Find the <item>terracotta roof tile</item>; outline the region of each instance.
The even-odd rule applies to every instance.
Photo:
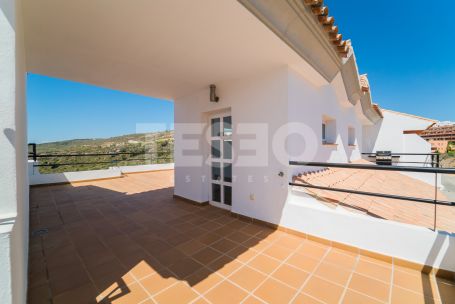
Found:
[[[327,6],[325,6],[323,0],[304,0],[304,4],[309,7],[312,13],[317,19],[324,31],[328,34],[328,38],[331,42],[340,57],[348,57],[350,45],[343,40],[343,36],[339,32],[338,26],[334,25],[335,20],[334,17],[327,15],[329,14],[329,10]]]
[[[314,185],[363,191],[423,198],[434,198],[434,187],[423,182],[397,172],[353,169],[329,168],[311,173],[305,173],[293,178],[296,183],[307,183]],[[365,214],[385,219],[432,228],[434,224],[434,205],[414,202],[352,194],[307,188],[305,191],[318,198],[322,203],[334,207],[339,206],[353,212]],[[437,206],[437,225],[438,229],[450,232],[455,232],[455,208],[448,206]],[[443,200],[448,199],[438,190],[438,199]],[[369,163],[363,159],[354,163]]]

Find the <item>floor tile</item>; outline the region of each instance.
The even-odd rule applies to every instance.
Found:
[[[140,285],[136,283],[128,286],[120,286],[105,294],[104,293],[98,296],[97,299],[99,302],[103,301],[108,303],[117,304],[125,304],[138,303],[148,298],[148,295]]]
[[[53,298],[53,304],[65,304],[96,303],[97,292],[95,288],[92,284],[88,284],[71,290],[63,293]]]
[[[202,265],[191,258],[184,258],[171,265],[168,266],[169,270],[171,270],[173,274],[177,276],[177,278],[182,279],[187,277],[190,275],[203,267]]]
[[[254,295],[260,298],[264,301],[271,304],[285,303],[289,303],[293,298],[297,291],[296,290],[285,285],[276,280],[269,278],[254,292]]]
[[[214,271],[206,268],[202,268],[197,271],[185,279],[187,282],[193,289],[202,294],[214,286],[221,282],[224,278]]]
[[[302,293],[299,293],[292,302],[294,304],[324,304],[324,303],[314,298]]]
[[[320,262],[320,260],[317,260],[297,253],[293,255],[286,261],[286,263],[294,266],[300,269],[310,273],[314,271]]]
[[[338,303],[343,293],[344,287],[335,284],[317,277],[311,277],[302,290],[302,292],[311,296],[326,303]]]
[[[420,273],[416,275],[411,273],[398,270],[395,270],[393,276],[393,284],[400,287],[419,293],[430,295],[432,295],[432,285],[430,280],[430,276],[425,274]]]
[[[345,268],[349,270],[353,269],[356,263],[357,259],[357,257],[350,255],[342,253],[340,251],[331,249],[327,254],[323,260],[323,261],[327,263],[331,263],[339,267]]]
[[[206,247],[206,245],[202,243],[197,240],[191,240],[189,241],[179,245],[177,248],[182,251],[185,255],[192,256],[192,255]]]
[[[236,231],[226,236],[226,238],[230,240],[235,242],[240,243],[247,241],[250,237],[251,239],[251,235],[249,235],[245,233],[238,231]]]
[[[243,304],[264,304],[264,302],[263,301],[258,299],[257,297],[253,296],[249,296],[249,297],[245,299],[242,303]]]
[[[208,264],[221,256],[221,253],[209,247],[206,247],[192,256],[192,258],[204,265]]]
[[[218,241],[217,241],[209,246],[223,253],[227,252],[227,251],[231,250],[239,244],[228,239],[222,239]]]
[[[307,240],[303,242],[303,245],[298,249],[297,253],[301,254],[302,255],[310,257],[314,259],[320,259],[325,255],[329,248],[328,246],[311,241]]]
[[[208,268],[212,270],[215,271],[222,276],[227,276],[242,266],[243,264],[229,257],[226,256],[222,256],[215,260],[211,263],[207,265],[207,269]]]
[[[247,292],[239,288],[228,281],[224,281],[218,285],[205,294],[204,297],[208,299],[210,302],[220,304],[226,304],[239,303],[248,295]]]
[[[425,296],[423,293],[418,293],[396,286],[395,285],[392,289],[392,293],[391,302],[393,304],[409,303],[418,304],[426,304],[430,303],[434,304],[441,303],[438,301],[433,299],[433,298]],[[445,303],[452,303],[450,302],[442,302]]]
[[[391,283],[392,269],[388,267],[384,267],[379,264],[373,263],[368,262],[363,260],[359,260],[355,268],[355,272],[367,276],[383,281],[386,283]]]
[[[145,261],[141,261],[136,265],[129,271],[135,278],[139,280],[145,277],[146,276],[156,273],[156,272],[151,265],[150,265]]]
[[[283,260],[287,258],[293,251],[293,250],[288,248],[276,245],[273,245],[265,250],[264,250],[263,254],[270,256],[279,260]]]
[[[343,286],[347,283],[352,273],[352,272],[345,269],[346,268],[341,268],[336,266],[332,264],[323,262],[319,265],[314,273],[314,275],[315,275],[324,279]]]
[[[379,304],[384,303],[365,295],[351,290],[347,290],[342,302],[344,304]],[[411,303],[409,302],[402,302],[405,303]]]
[[[297,289],[300,288],[307,279],[309,277],[309,273],[306,272],[295,267],[284,264],[283,264],[273,273],[272,277],[292,287]]]
[[[240,286],[249,291],[251,291],[257,287],[258,286],[266,279],[265,275],[247,266],[244,266],[229,276],[228,279],[233,282]]]
[[[168,287],[178,282],[174,277],[172,277],[170,273],[163,274],[157,273],[145,278],[140,281],[141,285],[152,295],[153,295],[159,292],[163,289]]]
[[[194,291],[186,284],[182,282],[180,282],[154,296],[155,301],[160,304],[176,304],[180,303],[185,304],[190,302],[198,297],[198,294]]]
[[[273,271],[278,268],[280,262],[272,258],[262,254],[259,254],[259,255],[252,259],[248,264],[249,266],[266,274],[269,274]]]
[[[296,249],[304,243],[304,240],[298,237],[290,235],[286,235],[277,241],[275,244],[289,249],[294,250]]]
[[[380,281],[354,273],[350,282],[348,288],[361,293],[366,294],[380,301],[384,302],[388,300],[389,296],[390,289],[390,285],[384,283]]]
[[[435,279],[436,283],[438,292],[443,303],[455,303],[455,283],[454,281],[450,281],[443,279],[437,278]]]

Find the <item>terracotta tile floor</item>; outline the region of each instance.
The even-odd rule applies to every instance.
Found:
[[[313,185],[379,193],[430,199],[434,199],[435,191],[433,186],[397,172],[336,168],[328,168],[322,171],[303,174],[294,178],[296,183],[308,183]],[[331,207],[338,206],[353,212],[367,214],[372,216],[404,223],[422,226],[434,229],[435,206],[430,204],[360,195],[307,188],[301,188],[301,190],[316,196],[323,202]],[[455,207],[438,205],[436,209],[436,223],[437,229],[453,233],[455,232]],[[438,200],[448,200],[442,192],[438,191]],[[372,164],[368,161],[360,160],[352,163]]]
[[[29,303],[77,304],[92,303],[289,303],[455,303],[455,284],[407,269],[331,247],[279,231],[241,221],[214,207],[198,207],[173,198],[173,171],[129,175],[123,178],[66,185],[31,188],[31,226],[30,249]],[[48,233],[40,234],[38,229],[48,229]]]

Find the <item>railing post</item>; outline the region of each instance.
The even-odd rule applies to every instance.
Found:
[[[436,231],[437,225],[437,201],[438,197],[437,193],[438,189],[437,184],[438,186],[438,174],[436,171],[435,176],[435,188],[434,211],[434,231]]]
[[[33,146],[32,147],[32,153],[33,161],[36,162],[37,160],[36,145],[36,143],[30,143],[29,145]]]

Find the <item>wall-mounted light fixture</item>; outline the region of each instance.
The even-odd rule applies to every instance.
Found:
[[[219,97],[216,94],[216,85],[212,84],[210,86],[210,101],[213,102],[217,102],[219,101]]]

